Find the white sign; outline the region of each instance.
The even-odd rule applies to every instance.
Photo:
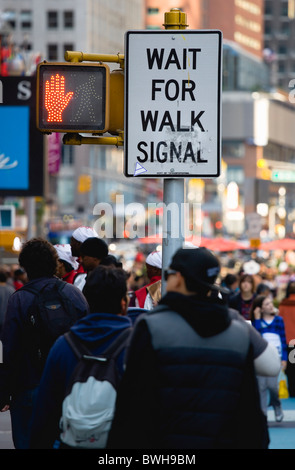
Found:
[[[125,117],[124,142],[125,163],[124,174],[129,177],[216,177],[220,175],[221,119],[221,80],[222,58],[222,32],[217,30],[165,30],[163,31],[127,31],[125,43]]]

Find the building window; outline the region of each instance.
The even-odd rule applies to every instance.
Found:
[[[64,178],[60,177],[59,179],[58,177],[57,188],[57,196],[60,204],[64,206],[70,205],[74,204],[75,188],[75,183],[74,179],[72,179],[64,177]]]
[[[73,146],[67,145],[62,145],[62,155],[61,160],[63,165],[68,166],[72,166],[74,163],[74,151]]]
[[[266,0],[264,6],[264,14],[272,15],[271,14],[273,13],[273,9],[272,2],[270,0]]]
[[[64,28],[69,29],[74,27],[74,12],[72,11],[64,11]]]
[[[264,26],[264,34],[268,35],[272,33],[272,26],[271,22],[267,21],[265,21]]]
[[[48,50],[47,57],[48,55],[48,60],[53,61],[59,60],[58,59],[58,46],[55,44],[49,44],[48,46]]]
[[[283,62],[279,61],[278,66],[278,72],[280,73],[284,73],[286,70],[285,62]]]
[[[32,26],[32,11],[28,10],[24,10],[20,12],[20,24],[22,29],[30,29]]]
[[[287,45],[285,44],[280,44],[278,48],[278,54],[286,54],[287,52]]]
[[[148,8],[147,11],[148,15],[152,15],[160,13],[159,12],[159,8]]]
[[[71,51],[75,50],[74,47],[74,45],[72,44],[64,44],[63,48],[64,52],[64,55],[66,51]]]
[[[242,158],[244,157],[245,151],[244,141],[225,140],[222,143],[222,152],[225,157]]]
[[[12,29],[15,29],[16,25],[16,12],[13,10],[6,10],[3,14],[2,18],[3,18],[4,21],[10,25]]]
[[[58,15],[57,11],[48,11],[47,14],[47,27],[50,29],[56,29],[58,26]]]
[[[289,35],[290,31],[290,26],[289,22],[283,22],[281,26],[281,33],[285,35]]]
[[[236,166],[232,166],[232,165],[228,167],[227,172],[227,182],[229,182],[233,181],[239,184],[240,184],[244,183],[245,177],[244,171],[243,167]]]
[[[285,16],[285,17],[287,16],[288,18],[288,10],[289,4],[288,6],[288,1],[284,3],[282,3],[281,8],[281,16]]]

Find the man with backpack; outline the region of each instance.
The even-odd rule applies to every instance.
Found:
[[[88,313],[89,309],[87,301],[79,289],[55,277],[58,256],[54,247],[47,240],[40,238],[33,238],[24,244],[19,256],[19,263],[25,270],[28,276],[29,282],[13,294],[9,300],[1,338],[3,346],[3,364],[0,364],[0,411],[6,411],[10,408],[13,441],[16,449],[23,449],[28,448],[32,413],[34,403],[46,358],[51,346],[59,335],[69,330],[70,326]]]
[[[165,270],[166,294],[155,309],[141,316],[135,325],[129,347],[126,368],[118,393],[115,413],[107,447],[111,449],[175,449],[266,448],[268,444],[267,423],[261,410],[255,373],[273,376],[280,370],[280,360],[275,348],[271,348],[237,312],[230,312],[220,293],[220,286],[214,285],[220,270],[218,259],[206,248],[189,249],[180,249],[174,254],[169,269]]]
[[[126,314],[128,306],[127,285],[127,274],[123,269],[106,266],[98,266],[88,276],[84,289],[84,293],[90,307],[90,314],[77,322],[66,335],[60,337],[50,351],[40,385],[33,420],[31,442],[31,448],[36,449],[69,448],[105,448],[115,405],[117,387],[123,374],[125,349],[131,330],[131,321]]]

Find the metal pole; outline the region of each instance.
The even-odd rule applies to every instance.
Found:
[[[163,274],[165,269],[168,267],[174,253],[180,248],[182,248],[184,240],[184,214],[182,214],[184,199],[184,178],[174,178],[168,179],[164,178],[163,191],[163,216],[162,261],[162,283],[161,294],[164,295],[166,290],[166,285]],[[174,8],[167,13],[165,13],[164,25],[165,29],[186,29],[188,25],[186,23],[186,14],[178,9]],[[169,204],[174,203],[175,208],[177,206],[177,211],[169,211]],[[178,231],[178,236],[176,239],[175,235]]]

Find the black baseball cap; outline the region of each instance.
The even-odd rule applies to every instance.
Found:
[[[198,248],[182,248],[177,251],[172,258],[170,268],[181,273],[186,280],[189,281],[190,285],[196,288],[203,286],[211,290],[219,291],[225,293],[229,290],[221,288],[219,285],[214,284],[220,271],[220,264],[217,258],[211,251],[204,247]]]
[[[107,256],[108,254],[108,247],[107,243],[103,240],[99,238],[95,237],[92,237],[88,238],[81,244],[80,249],[80,253],[81,255],[93,257],[98,259],[101,260]]]

